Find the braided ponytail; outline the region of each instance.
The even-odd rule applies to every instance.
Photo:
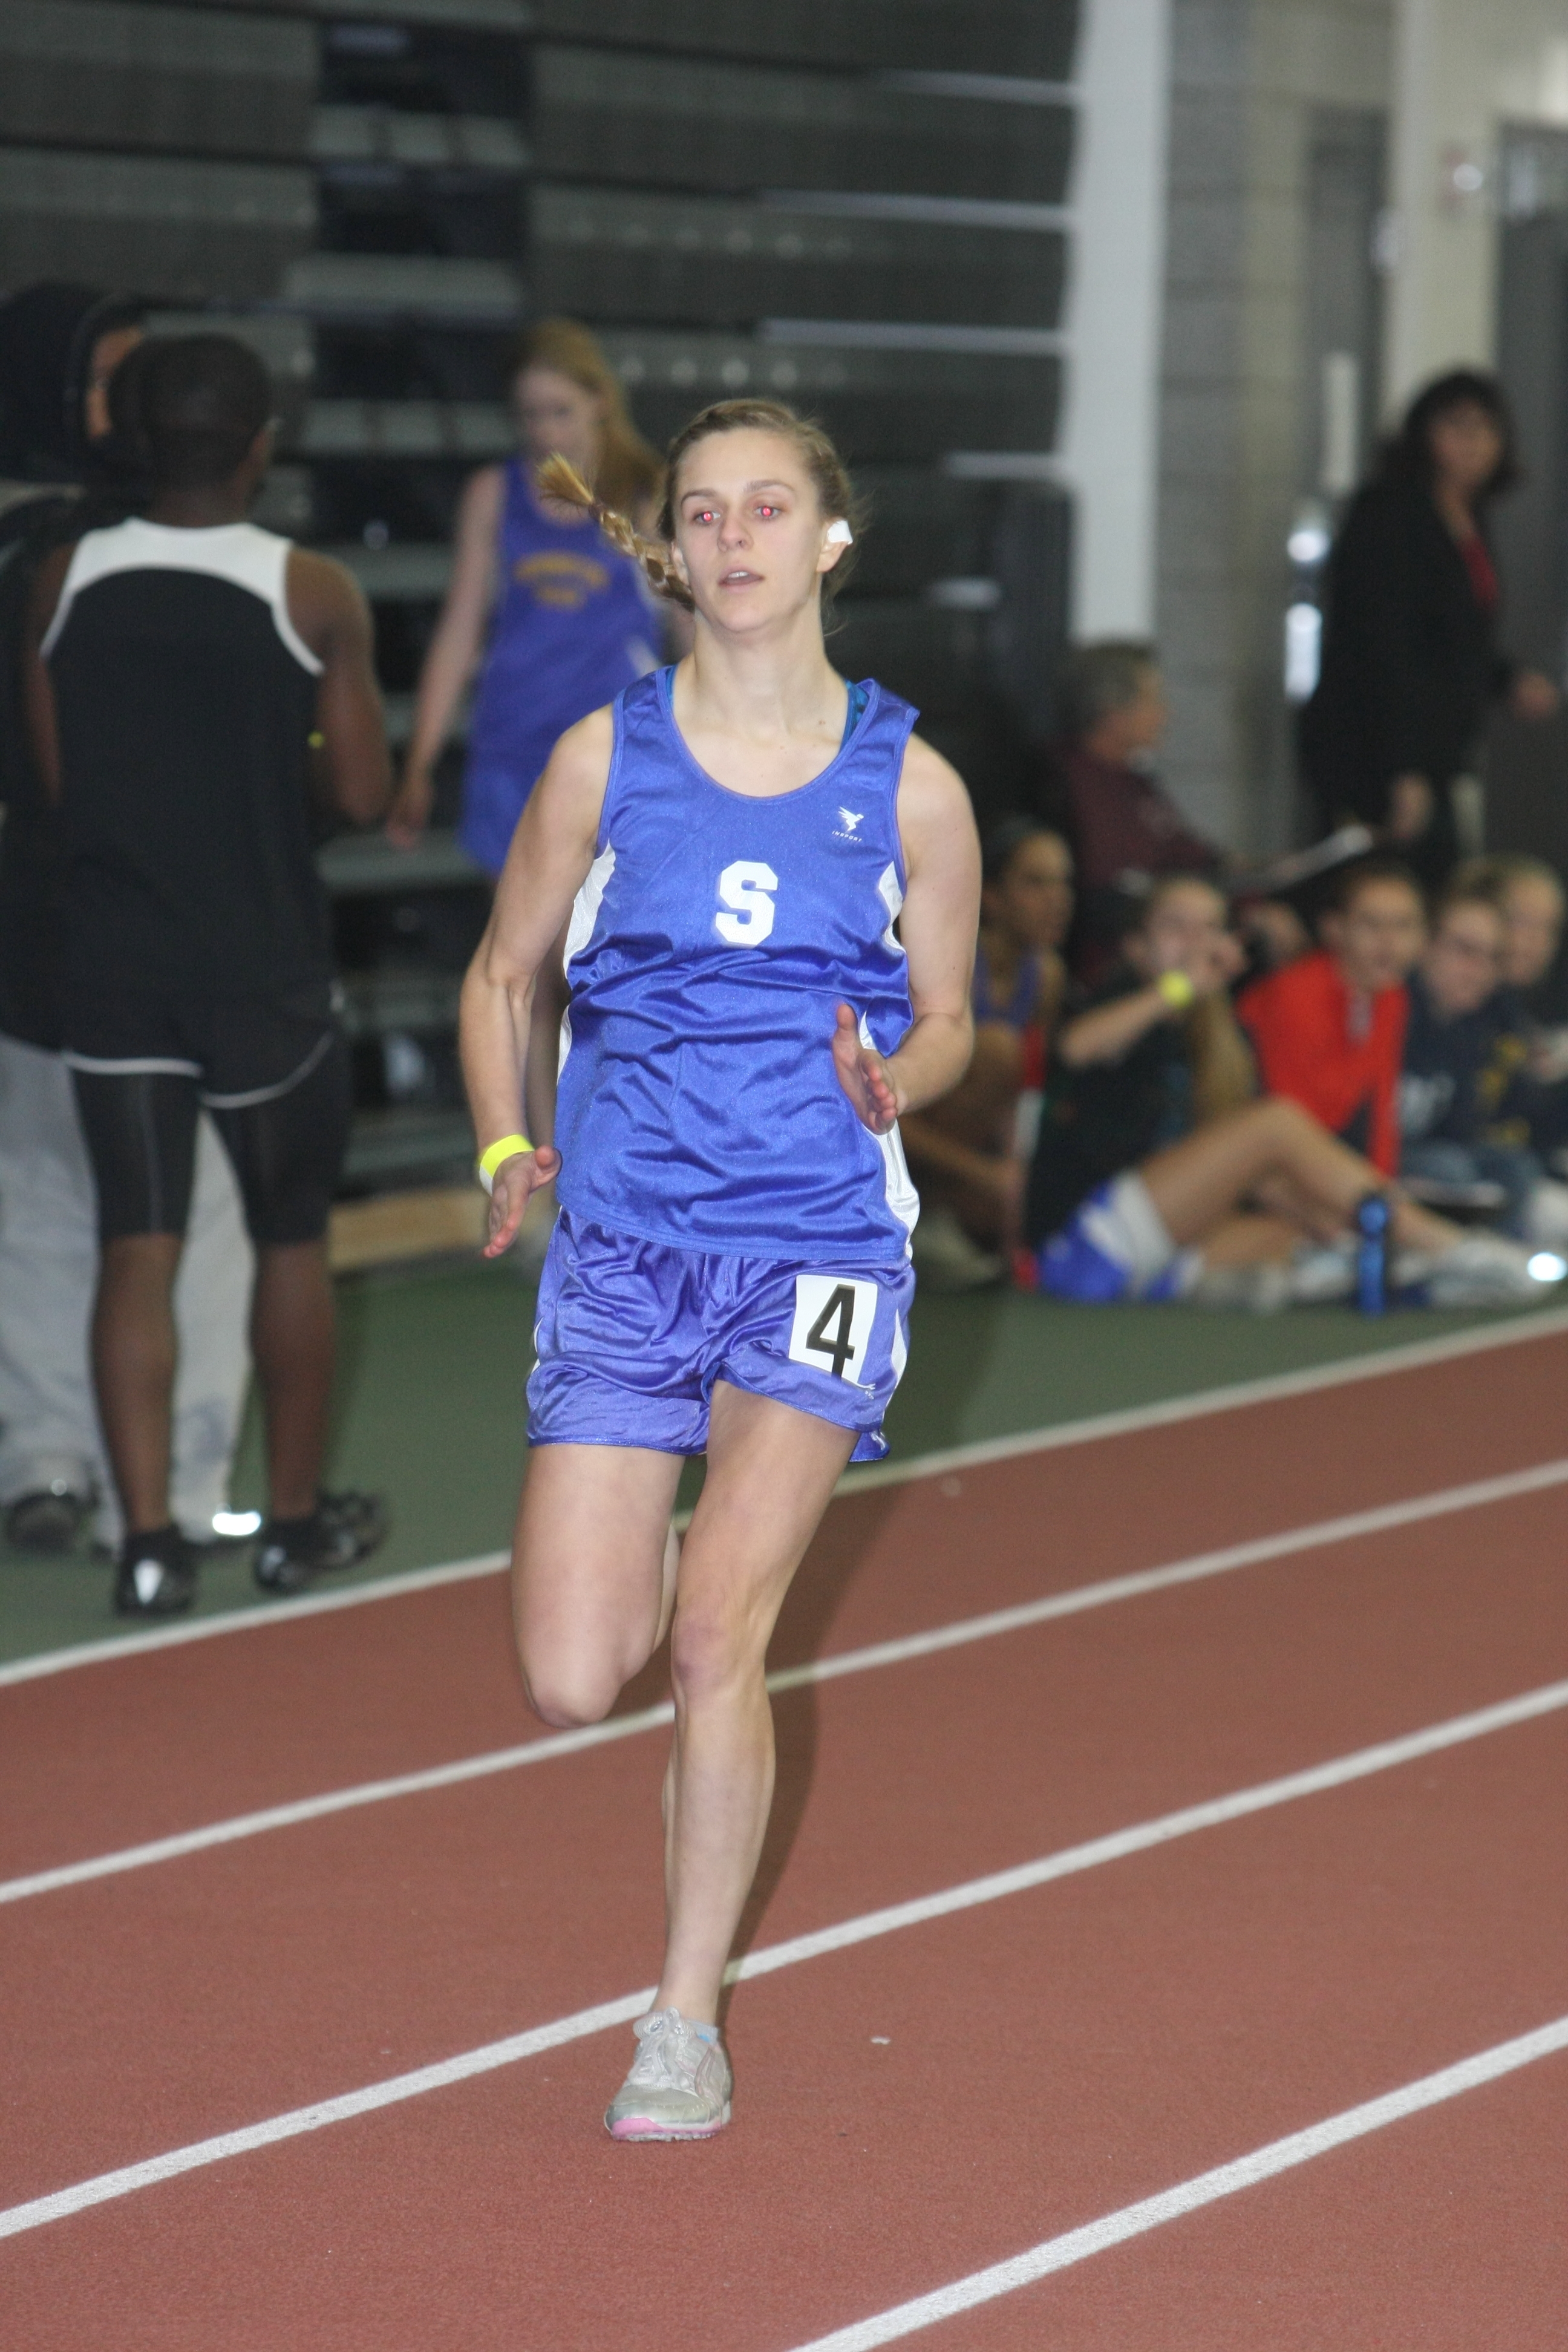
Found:
[[[568,460],[557,454],[545,459],[536,476],[539,490],[545,496],[590,511],[604,534],[619,551],[639,565],[653,592],[691,610],[693,602],[689,589],[672,566],[667,549],[643,536],[626,515],[600,501]]]

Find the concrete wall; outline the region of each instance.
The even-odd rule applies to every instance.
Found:
[[[1160,450],[1157,628],[1174,712],[1162,770],[1190,814],[1223,841],[1258,852],[1283,845],[1294,827],[1294,780],[1281,679],[1281,633],[1289,578],[1285,551],[1308,434],[1303,404],[1316,395],[1303,362],[1308,163],[1314,115],[1324,107],[1369,108],[1386,101],[1391,81],[1391,0],[1173,0],[1164,346]]]
[[[1395,0],[1394,202],[1398,259],[1390,291],[1385,390],[1391,405],[1443,367],[1465,362],[1489,363],[1494,356],[1499,131],[1503,121],[1568,126],[1568,6],[1563,0]]]

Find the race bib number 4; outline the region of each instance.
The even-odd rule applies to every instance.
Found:
[[[866,1375],[866,1360],[875,1323],[879,1294],[877,1283],[828,1275],[797,1275],[795,1306],[788,1358],[863,1388],[872,1385]]]

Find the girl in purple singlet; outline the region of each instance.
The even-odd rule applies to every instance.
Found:
[[[630,424],[618,383],[592,335],[570,320],[545,320],[528,331],[518,349],[511,392],[522,445],[519,457],[471,477],[459,507],[451,583],[420,679],[405,776],[387,825],[394,840],[410,845],[429,820],[435,765],[476,667],[481,669],[470,720],[459,839],[489,874],[498,875],[521,810],[560,734],[658,663],[661,627],[637,567],[605,539],[592,517],[539,496],[536,469],[552,453],[564,456],[595,486],[605,502],[647,526],[657,505],[663,468]]]

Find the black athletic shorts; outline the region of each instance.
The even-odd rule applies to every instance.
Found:
[[[80,1119],[97,1187],[100,1238],[107,1240],[142,1234],[183,1234],[189,1217],[198,1111],[209,1111],[234,1164],[252,1238],[260,1246],[316,1241],[323,1234],[346,1148],[352,1107],[348,1055],[328,982],[279,994],[220,997],[153,989],[90,990],[78,981],[67,990],[65,1058],[72,1072]]]

